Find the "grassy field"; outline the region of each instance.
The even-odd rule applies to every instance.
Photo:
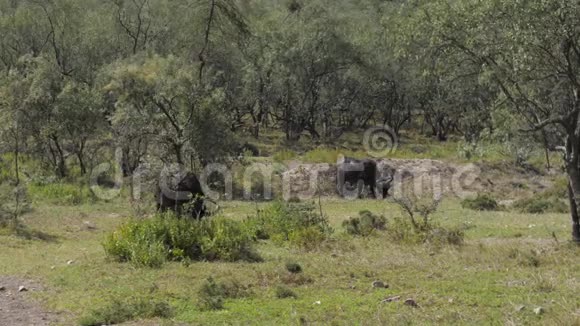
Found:
[[[137,324],[237,324],[333,324],[338,325],[413,324],[516,325],[523,324],[580,325],[580,248],[568,244],[569,218],[566,214],[527,215],[508,212],[479,212],[463,209],[456,200],[445,201],[434,218],[445,226],[468,225],[464,246],[434,247],[426,245],[396,244],[380,233],[368,238],[355,238],[344,233],[340,223],[365,208],[390,218],[402,213],[395,204],[378,201],[343,201],[336,199],[324,199],[321,206],[335,229],[334,236],[319,249],[311,252],[277,246],[268,241],[260,242],[257,249],[265,261],[257,263],[194,262],[190,264],[169,263],[158,269],[136,268],[129,264],[108,261],[101,245],[106,235],[131,215],[131,208],[119,199],[113,202],[76,206],[59,206],[37,203],[34,211],[24,216],[24,222],[30,229],[43,231],[45,240],[28,240],[12,235],[0,235],[0,275],[14,275],[40,281],[47,290],[35,294],[49,310],[62,312],[62,324],[76,324],[83,317],[113,301],[124,302],[152,298],[171,305],[171,318],[133,321]],[[220,282],[228,282],[244,289],[246,295],[242,298],[225,300],[225,310],[203,311],[198,306],[198,290],[209,276]],[[227,202],[223,214],[239,220],[255,212],[255,203]],[[291,290],[297,298],[278,299],[276,289],[281,286]],[[285,266],[289,261],[302,265],[302,274],[290,274]],[[389,284],[388,289],[376,289],[371,286],[376,279]],[[410,297],[421,307],[415,309],[402,303]],[[381,302],[391,296],[401,296],[401,301]],[[538,306],[545,310],[541,315],[534,312]],[[89,221],[96,229],[86,228]]]

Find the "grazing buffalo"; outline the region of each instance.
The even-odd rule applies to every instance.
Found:
[[[171,208],[179,217],[183,214],[184,206],[188,215],[196,219],[200,219],[206,215],[206,209],[204,201],[205,195],[198,179],[193,173],[189,172],[184,175],[182,174],[163,176],[157,189],[156,197],[158,210],[164,212]]]
[[[360,197],[363,191],[362,187],[368,187],[373,198],[377,198],[377,191],[381,196],[381,198],[385,198],[388,194],[389,189],[392,181],[392,176],[382,177],[377,167],[377,163],[373,160],[369,159],[360,160],[352,158],[344,157],[337,162],[337,188],[340,195],[344,197],[355,192],[356,197]]]

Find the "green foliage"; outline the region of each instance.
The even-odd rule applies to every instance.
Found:
[[[423,243],[440,246],[443,245],[459,245],[463,244],[464,234],[464,228],[459,227],[451,228],[446,228],[440,225],[430,217],[437,211],[441,200],[431,200],[410,196],[405,197],[396,199],[395,202],[399,205],[404,216],[398,216],[393,219],[387,230],[387,234],[393,241],[402,243],[423,244]]]
[[[555,181],[553,186],[545,191],[534,194],[531,198],[524,198],[516,201],[513,206],[514,209],[523,213],[537,214],[552,213],[569,213],[568,194],[568,181],[564,178],[560,178]]]
[[[15,230],[19,227],[19,217],[31,209],[31,204],[29,198],[27,189],[25,185],[14,186],[8,182],[0,183],[0,228],[9,228]]]
[[[499,206],[496,200],[489,194],[479,194],[474,198],[468,198],[464,199],[461,203],[462,207],[473,210],[484,211],[495,211],[499,209]]]
[[[307,152],[301,158],[306,162],[317,163],[321,163],[336,164],[338,158],[342,156],[342,155],[350,157],[359,158],[364,158],[368,156],[368,153],[362,152],[363,151],[357,152],[351,150],[337,149],[328,148],[320,147]]]
[[[159,300],[153,297],[143,296],[138,297],[122,298],[113,298],[109,300],[106,305],[92,310],[85,316],[79,320],[79,324],[83,326],[94,326],[118,324],[137,319],[166,318],[170,318],[173,314],[173,310],[167,302]]]
[[[84,185],[64,183],[56,183],[38,184],[34,183],[29,186],[29,191],[31,196],[34,201],[44,201],[59,205],[67,205],[74,206],[94,202],[95,199],[90,190]]]
[[[385,217],[381,215],[377,215],[367,210],[359,212],[359,217],[352,217],[347,220],[343,221],[342,225],[348,234],[365,237],[370,235],[379,230],[384,230],[386,227],[387,221]]]
[[[283,162],[291,160],[297,157],[298,155],[297,153],[291,150],[285,149],[284,150],[276,151],[278,152],[274,153],[272,157],[274,161],[279,162]]]
[[[287,271],[291,272],[289,273],[297,274],[302,272],[302,268],[300,264],[293,262],[287,262],[285,266]]]
[[[254,250],[251,239],[242,223],[223,218],[215,218],[200,221],[185,219],[179,219],[171,214],[166,214],[142,221],[131,221],[121,226],[114,232],[108,235],[103,244],[105,251],[109,257],[122,262],[126,261],[138,266],[158,267],[168,260],[180,261],[185,259],[196,260],[211,260],[236,261],[241,260],[256,261],[261,259]]]
[[[224,300],[225,295],[221,286],[210,276],[202,285],[198,293],[198,304],[202,310],[219,310],[223,309],[224,305]]]
[[[290,244],[298,248],[303,249],[307,251],[311,251],[319,248],[322,243],[326,240],[327,236],[319,227],[315,226],[311,226],[306,228],[296,229],[290,233],[288,239]]]
[[[514,203],[513,208],[523,213],[537,214],[552,213],[565,213],[569,212],[569,208],[567,204],[560,199],[551,197],[546,198],[541,196],[533,196],[535,197],[524,199],[520,199]]]
[[[251,233],[257,239],[271,239],[276,242],[281,243],[288,241],[297,246],[310,249],[317,245],[330,235],[333,231],[328,222],[326,216],[321,216],[313,203],[287,203],[279,201],[270,205],[265,209],[257,212],[257,215],[250,217],[246,220],[246,224]]]
[[[198,304],[202,310],[220,310],[224,308],[224,301],[227,299],[232,299],[245,298],[251,296],[252,292],[248,288],[243,286],[238,281],[220,282],[216,282],[211,276],[205,280],[198,292]]]
[[[295,299],[298,298],[297,294],[293,291],[285,286],[279,285],[278,287],[277,285],[275,292],[276,298],[280,299],[293,298]]]

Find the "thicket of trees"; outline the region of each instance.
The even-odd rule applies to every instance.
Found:
[[[71,166],[87,175],[101,152],[122,147],[124,172],[130,174],[147,154],[171,162],[204,164],[225,158],[237,150],[236,136],[260,137],[264,128],[280,129],[291,142],[306,136],[321,142],[334,140],[344,133],[378,123],[387,123],[397,132],[414,125],[444,142],[450,134],[463,136],[466,142],[476,143],[485,135],[499,140],[534,139],[547,150],[564,144],[575,237],[580,242],[577,208],[580,203],[580,19],[580,5],[566,0],[541,1],[371,0],[0,0],[0,152],[20,153],[37,158],[62,179],[70,175]]]

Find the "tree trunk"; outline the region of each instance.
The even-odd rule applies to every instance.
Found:
[[[79,152],[76,153],[77,158],[79,162],[80,172],[82,176],[86,175],[86,166],[84,160],[83,153],[79,151]]]
[[[578,209],[580,206],[580,183],[579,156],[580,148],[579,140],[574,133],[569,133],[566,146],[566,168],[569,180],[569,198],[571,211],[572,225],[572,240],[580,245],[580,223]]]
[[[569,182],[568,189],[569,201],[572,220],[572,237],[574,242],[580,243],[580,220],[578,212],[578,206],[576,200],[574,200],[574,193],[571,185]]]
[[[542,135],[544,148],[546,161],[546,167],[548,170],[551,169],[551,165],[549,153],[549,144],[545,129],[542,129]]]
[[[15,168],[16,186],[20,186],[20,181],[19,162],[19,155],[20,151],[19,144],[19,132],[18,123],[16,123],[15,134],[15,153],[14,158],[15,156]]]

